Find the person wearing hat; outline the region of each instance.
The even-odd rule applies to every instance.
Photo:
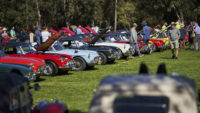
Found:
[[[131,36],[129,40],[130,40],[130,45],[134,48],[135,48],[136,53],[138,53],[139,57],[145,56],[141,54],[139,48],[139,46],[137,42],[138,36],[137,38],[137,33],[136,29],[138,25],[135,23],[132,25],[131,31],[130,29],[131,35]]]
[[[171,29],[169,31],[169,35],[170,43],[172,54],[172,59],[178,59],[178,54],[179,44],[179,40],[181,35],[180,32],[181,31],[176,28],[176,25],[173,21],[171,24]]]
[[[183,24],[181,24],[181,27],[180,32],[181,36],[179,42],[180,40],[180,49],[182,49],[182,46],[185,51],[185,46],[186,48],[185,43],[186,36],[185,38],[186,32],[187,34],[185,27],[184,29],[185,25]]]
[[[143,28],[143,32],[142,33],[145,44],[148,45],[150,37],[150,27],[148,26],[147,25],[146,21],[144,21],[142,22]]]
[[[40,46],[42,42],[41,39],[42,41],[41,37],[42,38],[41,30],[41,26],[37,26],[36,29],[35,34],[37,42],[37,45]]]
[[[3,28],[2,39],[2,43],[8,43],[10,40],[10,38],[7,32],[7,28]]]

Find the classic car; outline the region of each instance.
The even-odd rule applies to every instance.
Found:
[[[28,66],[24,66],[17,64],[19,65],[15,64],[12,64],[0,63],[0,72],[3,73],[1,72],[6,73],[13,73],[18,74],[27,78],[27,79],[31,81],[35,79],[34,74],[32,69],[29,68],[32,68]]]
[[[0,63],[14,64],[18,64],[23,66],[27,66],[30,67],[31,70],[32,68],[33,74],[29,76],[33,76],[28,78],[31,78],[29,79],[33,78],[33,79],[37,77],[38,78],[42,75],[43,75],[45,71],[47,68],[45,63],[42,59],[38,58],[31,58],[15,57],[7,56],[4,52],[0,51]]]
[[[44,59],[45,62],[47,66],[47,68],[44,72],[44,75],[51,76],[56,75],[59,71],[63,71],[66,72],[70,70],[71,70],[74,65],[74,61],[72,57],[71,59],[71,56],[62,54],[56,54],[46,53],[42,51],[38,50],[35,50],[30,44],[19,42],[9,42],[11,43],[2,44],[0,45],[2,50],[8,55],[11,56],[19,57],[34,58],[39,58]]]
[[[100,83],[93,97],[88,113],[198,113],[197,103],[196,100],[196,96],[195,81],[186,77],[180,75],[172,76],[167,75],[163,70],[157,71],[160,72],[156,75],[150,75],[143,70],[139,75],[114,75],[105,77]]]
[[[45,51],[45,53],[55,53],[64,54],[71,55],[74,59],[76,65],[75,66],[74,68],[73,66],[73,70],[78,71],[82,71],[86,69],[87,68],[92,68],[96,65],[101,61],[99,54],[95,51],[86,50],[72,49],[67,49],[58,41],[57,40],[54,44],[49,47],[48,51]]]
[[[64,36],[66,37],[62,37],[57,41],[61,42],[64,47],[69,49],[73,49],[90,50],[97,51],[99,54],[101,58],[101,64],[103,65],[109,62],[110,63],[114,63],[115,59],[118,58],[118,60],[121,56],[122,55],[118,52],[120,51],[118,48],[106,46],[98,46],[90,45],[83,41],[83,39],[77,36],[67,36],[69,37]]]
[[[30,86],[28,80],[24,77],[15,73],[0,73],[1,76],[0,77],[0,113],[31,113],[32,105],[32,95],[30,91]]]
[[[122,31],[118,32],[120,31],[116,32],[113,32],[108,34],[104,34],[103,36],[104,40],[106,40],[110,42],[125,44],[129,44],[130,46],[130,43],[128,39],[130,34],[128,33],[130,32]],[[139,44],[139,49],[141,53],[145,53],[150,54],[155,51],[155,47],[156,48],[154,44],[155,43],[150,42],[148,45],[148,46],[142,41],[144,40],[138,39],[137,43]],[[136,51],[135,54],[137,54]]]
[[[81,71],[87,69],[85,68],[90,68],[95,66],[100,61],[100,57],[98,53],[95,51],[84,50],[72,49],[65,49],[63,45],[59,42],[55,40],[58,40],[62,35],[64,35],[59,32],[57,33],[51,37],[48,38],[41,46],[37,48],[37,51],[42,51],[46,53],[47,54],[60,54],[68,56],[70,55],[74,58],[75,64],[75,66],[73,66],[73,70],[77,71]]]
[[[93,38],[91,42],[89,42],[89,45],[102,46],[108,46],[115,47],[119,49],[120,49],[120,54],[121,52],[122,56],[127,58],[128,57],[135,54],[135,49],[130,46],[130,44],[123,44],[119,43],[107,42],[103,41],[102,38],[105,30],[103,30],[99,35]]]

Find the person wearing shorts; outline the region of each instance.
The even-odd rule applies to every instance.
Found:
[[[177,29],[175,24],[173,21],[171,24],[171,29],[169,31],[169,35],[170,43],[172,54],[172,59],[178,59],[178,53],[179,45],[179,41],[181,34],[180,35],[180,30]]]

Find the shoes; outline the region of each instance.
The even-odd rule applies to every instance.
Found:
[[[179,58],[177,57],[173,58],[177,60]]]
[[[143,57],[145,55],[142,54],[140,55],[139,56],[139,57]]]
[[[173,54],[172,59],[175,59],[176,56],[174,55]]]

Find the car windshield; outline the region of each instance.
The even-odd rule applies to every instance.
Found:
[[[64,48],[64,46],[58,41],[56,41],[53,45],[52,47],[56,50],[63,50]]]
[[[23,45],[20,47],[26,55],[28,53],[33,53],[35,50],[35,48],[30,45]]]
[[[0,49],[0,56],[2,57],[7,55],[2,51]]]

